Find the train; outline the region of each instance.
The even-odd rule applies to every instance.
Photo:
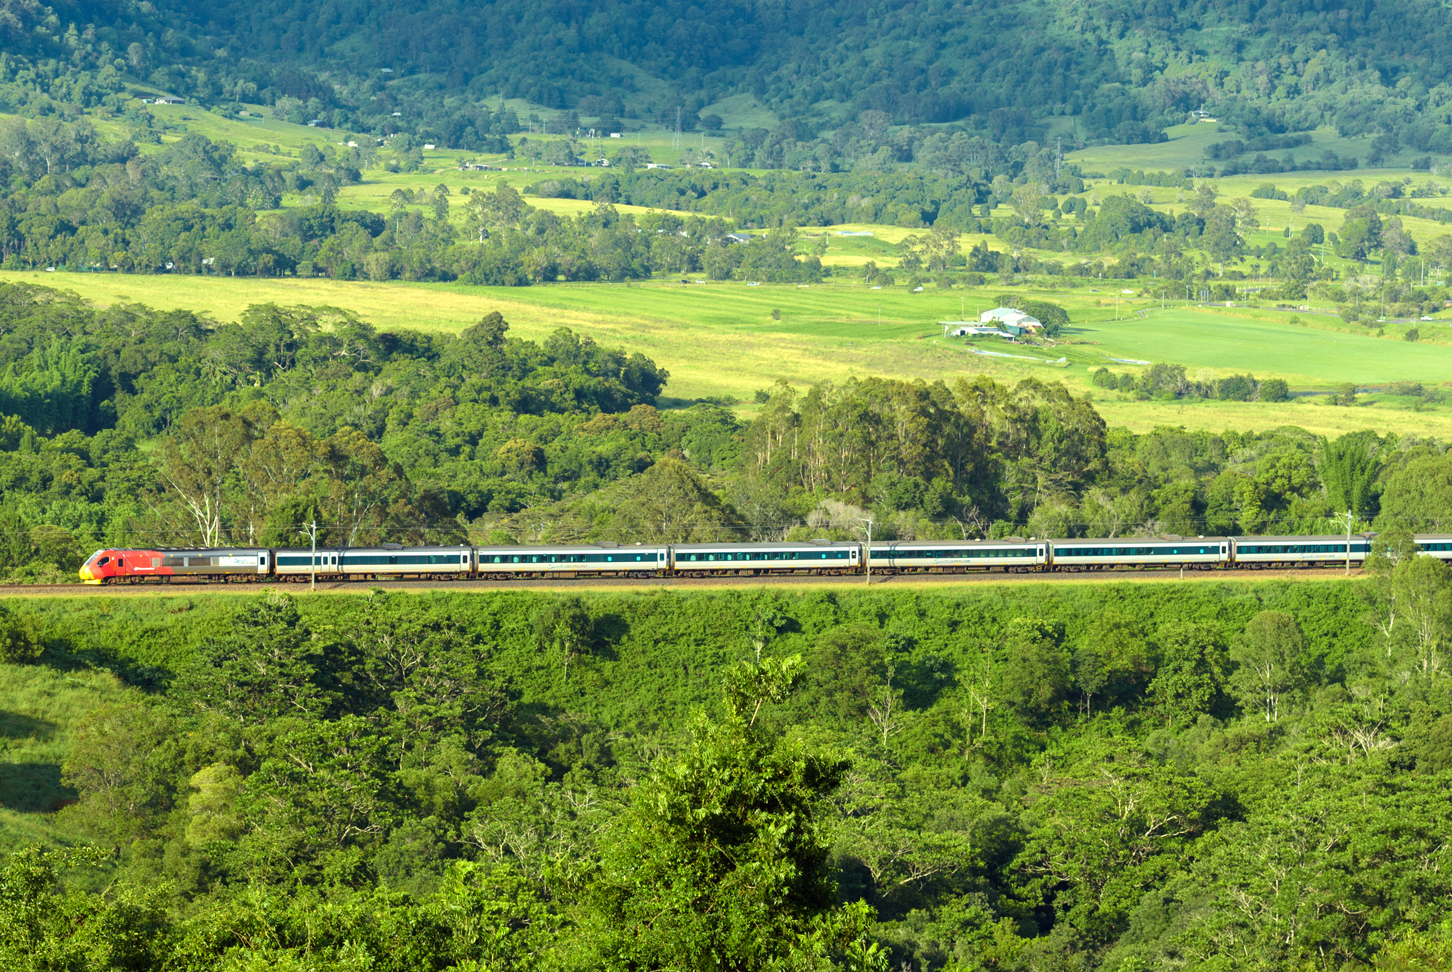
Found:
[[[88,584],[196,582],[272,582],[416,580],[719,577],[787,575],[839,576],[1171,569],[1214,570],[1359,565],[1371,554],[1374,532],[1343,536],[1185,537],[1172,536],[1068,539],[1007,538],[998,540],[841,542],[822,539],[802,542],[525,545],[521,546],[404,546],[390,543],[375,547],[163,549],[101,549],[80,567],[80,579]],[[1452,534],[1416,535],[1421,554],[1452,561]]]

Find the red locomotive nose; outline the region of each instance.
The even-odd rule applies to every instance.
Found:
[[[107,550],[98,550],[79,568],[79,575],[82,581],[89,584],[102,584],[104,579],[114,574],[115,551]]]

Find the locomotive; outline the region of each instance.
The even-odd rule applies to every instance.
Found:
[[[795,575],[844,576],[872,573],[881,575],[1165,569],[1215,570],[1360,565],[1370,554],[1374,533],[1343,536],[1094,538],[1051,540],[1009,538],[1001,540],[840,542],[825,540],[768,543],[618,544],[610,543],[492,547],[458,546],[405,547],[394,543],[377,547],[164,549],[105,549],[95,552],[80,569],[80,578],[88,584],[169,583],[175,578],[207,582],[246,582],[384,580],[521,579],[598,577],[637,578]],[[1427,534],[1414,538],[1422,554],[1452,561],[1452,534]]]

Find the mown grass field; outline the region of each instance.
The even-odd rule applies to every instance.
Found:
[[[735,399],[747,413],[754,392],[781,378],[802,387],[827,379],[882,376],[948,381],[985,373],[1007,382],[1035,376],[1088,392],[1093,368],[1137,372],[1141,365],[1112,362],[1116,358],[1183,363],[1192,377],[1211,378],[1236,371],[1287,378],[1294,388],[1329,390],[1347,381],[1370,386],[1397,380],[1440,382],[1452,373],[1452,347],[1291,325],[1286,311],[1167,308],[1140,297],[1121,297],[1118,322],[1112,295],[1042,293],[1065,303],[1075,320],[1068,342],[1054,349],[1018,348],[988,338],[974,344],[982,350],[1031,358],[999,358],[976,355],[964,341],[944,338],[938,320],[958,320],[994,305],[995,289],[908,292],[900,286],[876,291],[848,284],[747,286],[739,282],[682,285],[678,283],[561,285],[505,289],[446,284],[372,283],[313,280],[4,272],[0,277],[69,289],[102,306],[123,302],[202,310],[220,321],[236,320],[251,303],[334,305],[355,311],[378,327],[457,331],[498,309],[520,337],[539,339],[561,326],[649,355],[671,371],[668,400]],[[1364,428],[1393,429],[1452,438],[1452,406],[1411,413],[1408,401],[1372,396],[1357,407],[1328,407],[1324,398],[1303,398],[1288,403],[1148,402],[1093,389],[1100,408],[1111,423],[1141,430],[1165,423],[1218,430],[1296,424],[1327,434]]]

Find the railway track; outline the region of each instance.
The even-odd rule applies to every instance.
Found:
[[[317,593],[358,593],[373,590],[490,592],[516,590],[717,589],[771,587],[812,587],[865,589],[868,580],[860,576],[769,575],[698,578],[603,578],[495,580],[390,580],[317,583]],[[1192,582],[1239,580],[1310,579],[1329,580],[1347,577],[1344,567],[1300,567],[1271,569],[1180,570],[1176,568],[1146,568],[1051,572],[873,575],[870,586],[874,589],[971,586],[1030,583]],[[260,581],[245,583],[212,583],[180,579],[164,584],[150,583],[95,586],[81,584],[0,586],[0,598],[46,596],[110,597],[126,596],[258,593],[265,590],[302,594],[313,590],[307,583]],[[1361,568],[1352,568],[1350,578],[1365,576]]]

